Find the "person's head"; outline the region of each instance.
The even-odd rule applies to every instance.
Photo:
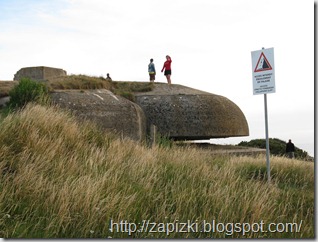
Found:
[[[291,143],[291,139],[289,139],[289,143]]]
[[[150,62],[153,62],[153,59],[151,57]]]
[[[109,73],[107,73],[107,77],[109,77]]]
[[[171,59],[169,55],[166,55],[166,58],[167,60]]]

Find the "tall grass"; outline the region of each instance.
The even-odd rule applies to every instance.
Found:
[[[84,75],[70,75],[68,76],[64,76],[52,78],[48,81],[47,85],[48,85],[50,89],[102,89],[100,88],[111,89],[112,84],[110,83],[112,82],[102,78],[92,77]]]
[[[54,107],[46,107],[35,105],[29,105],[23,110],[9,115],[0,124],[0,224],[0,236],[6,238],[123,238],[127,237],[150,238],[204,238],[208,237],[221,238],[314,238],[314,168],[312,163],[283,158],[272,157],[272,184],[266,182],[266,168],[264,157],[236,157],[226,156],[212,157],[193,148],[155,146],[150,148],[145,145],[104,133],[90,123],[80,124],[72,117]],[[286,233],[235,233],[231,234],[198,232],[180,233],[163,233],[137,232],[131,234],[109,230],[111,218],[113,222],[127,221],[138,224],[145,220],[159,223],[197,221],[213,221],[228,223],[254,223],[263,221],[267,224],[272,222],[279,223],[296,222],[302,224],[300,232]]]

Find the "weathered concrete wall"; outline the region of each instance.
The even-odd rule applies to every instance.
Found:
[[[26,67],[19,70],[14,76],[14,80],[18,80],[17,81],[24,77],[25,77],[38,81],[44,81],[50,78],[52,78],[62,76],[66,76],[67,74],[65,70],[57,68],[47,67],[43,66],[40,66],[36,67]]]
[[[93,121],[100,127],[105,130],[109,130],[134,140],[144,140],[146,136],[146,121],[145,116],[141,108],[133,102],[119,96],[115,96],[112,92],[104,89],[98,90],[86,90],[82,91],[78,90],[61,90],[53,92],[51,95],[53,102],[57,104],[61,107],[72,111],[76,117]]]
[[[150,92],[140,93],[136,93],[136,102],[144,111],[147,121],[147,130],[149,131],[152,124],[157,126],[157,130],[162,134],[178,140],[188,139],[191,140],[199,139],[220,138],[240,136],[249,136],[248,124],[244,115],[238,106],[228,99],[222,96],[216,95],[179,85],[155,84],[154,90]]]

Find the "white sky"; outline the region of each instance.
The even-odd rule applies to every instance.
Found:
[[[172,59],[172,83],[179,84],[227,97],[241,108],[247,118],[251,136],[245,137],[212,140],[213,143],[237,143],[243,140],[247,141],[257,138],[265,138],[264,105],[263,95],[253,95],[251,51],[274,47],[276,86],[276,93],[267,95],[268,103],[269,137],[285,140],[292,139],[295,145],[314,155],[314,1],[303,0],[151,0],[22,0],[0,0],[0,80],[12,80],[15,73],[22,67],[37,66],[47,66],[65,69],[70,74],[83,74],[95,76],[105,76],[109,72],[113,80],[134,81],[148,81],[147,65],[152,57],[157,70],[156,82],[166,82],[165,76],[160,71],[168,53]]]

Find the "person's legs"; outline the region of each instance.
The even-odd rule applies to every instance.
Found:
[[[165,70],[164,76],[165,75],[166,76],[168,84],[171,84],[171,77],[170,79],[171,74],[171,70]]]
[[[150,82],[154,82],[155,80],[155,74],[150,74]]]
[[[290,159],[294,159],[295,157],[294,152],[288,152],[288,156]]]
[[[172,84],[171,83],[170,75],[166,75],[167,80],[168,84]]]

